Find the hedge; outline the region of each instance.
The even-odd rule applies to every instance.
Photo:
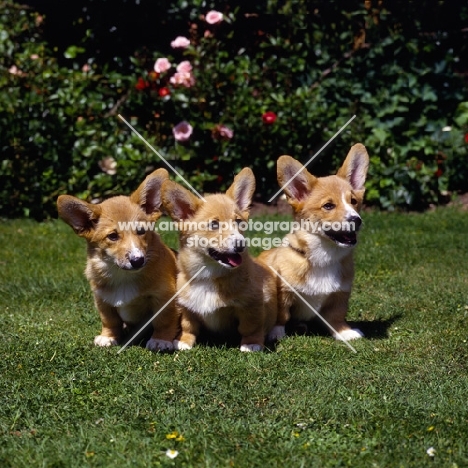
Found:
[[[21,4],[8,0],[0,2],[0,145],[2,153],[0,172],[0,216],[42,219],[56,216],[55,199],[61,193],[73,194],[93,202],[115,194],[131,192],[149,171],[166,164],[121,120],[120,115],[201,193],[224,189],[241,166],[250,166],[256,174],[258,201],[266,201],[277,189],[275,161],[282,154],[290,154],[305,163],[353,116],[357,117],[314,161],[309,170],[321,176],[333,172],[354,142],[365,143],[371,158],[366,197],[367,203],[385,209],[422,209],[433,203],[444,203],[459,191],[468,191],[468,140],[467,63],[468,6],[459,2],[419,1],[289,1],[233,2],[135,0],[47,2]],[[178,36],[188,39],[189,45],[174,42]]]

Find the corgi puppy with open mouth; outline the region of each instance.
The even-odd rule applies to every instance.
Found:
[[[178,259],[179,273],[177,283],[178,290],[177,305],[181,314],[181,334],[174,343],[175,349],[189,349],[194,346],[202,328],[214,333],[241,334],[240,351],[259,351],[263,349],[266,335],[272,330],[276,320],[276,279],[269,268],[249,255],[242,230],[243,224],[247,224],[251,202],[255,189],[255,178],[250,168],[244,168],[236,177],[226,193],[207,195],[204,201],[175,182],[165,181],[162,188],[163,207],[177,224],[180,232],[180,245]]]
[[[346,320],[354,274],[353,251],[357,241],[357,234],[362,222],[359,213],[363,202],[364,188],[369,162],[369,158],[365,147],[361,144],[355,144],[350,150],[342,166],[335,175],[324,177],[316,177],[309,173],[301,163],[289,156],[281,156],[277,162],[278,183],[283,188],[294,215],[293,229],[285,238],[281,247],[262,252],[259,258],[274,269],[280,277],[278,303],[278,327],[284,326],[290,318],[295,322],[307,322],[317,317],[313,309],[320,314],[336,339],[349,340],[360,338],[364,335],[357,329],[351,329]],[[295,290],[311,307],[306,304],[291,288]]]
[[[175,301],[170,302],[157,314],[160,309],[172,298],[176,290],[176,254],[164,244],[154,229],[154,223],[161,215],[161,184],[169,178],[166,169],[159,169],[148,175],[131,197],[117,196],[108,199],[99,204],[91,204],[69,195],[59,196],[57,203],[59,216],[72,227],[76,234],[87,240],[87,263],[85,273],[91,287],[102,324],[101,334],[95,337],[94,344],[103,347],[119,344],[125,327],[142,326],[153,317],[153,335],[145,346],[152,351],[168,351],[173,349],[173,341],[179,332],[180,318],[175,309]]]

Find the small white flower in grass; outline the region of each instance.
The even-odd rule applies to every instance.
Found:
[[[179,453],[177,450],[168,449],[165,454],[167,454],[165,455],[171,459],[173,459],[177,457]]]
[[[426,450],[427,455],[431,457],[434,457],[436,453],[436,449],[435,451],[434,447],[431,447]]]

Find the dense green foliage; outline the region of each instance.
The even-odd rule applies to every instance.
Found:
[[[200,191],[223,189],[240,167],[250,165],[257,176],[258,196],[265,200],[277,190],[275,160],[282,154],[290,154],[306,163],[354,114],[354,120],[309,168],[320,176],[333,170],[354,142],[364,142],[371,156],[367,202],[385,208],[419,208],[446,200],[451,193],[467,189],[468,167],[468,111],[466,75],[468,8],[463,2],[350,1],[297,1],[232,2],[127,0],[71,2],[29,2],[29,7],[5,0],[0,11],[0,147],[3,155],[0,170],[0,216],[29,216],[39,219],[55,215],[54,201],[59,193],[69,193],[90,200],[132,191],[145,173],[164,164],[118,117],[119,113]],[[189,60],[191,81],[173,84],[176,65]],[[194,129],[187,141],[175,141],[173,127],[186,120]],[[156,59],[168,58],[173,67],[163,73],[154,72]],[[210,25],[204,16],[213,8],[224,14],[221,22]],[[190,39],[188,48],[172,48],[170,44],[179,35]]]
[[[440,209],[420,214],[367,213],[356,254],[356,279],[351,301],[350,317],[367,337],[352,343],[355,353],[329,336],[288,336],[273,351],[247,354],[231,347],[198,345],[190,351],[168,354],[153,354],[143,348],[101,349],[91,344],[101,325],[84,273],[86,243],[63,222],[36,223],[29,220],[12,220],[1,224],[0,309],[2,313],[0,404],[0,466],[7,468],[44,467],[152,467],[161,466],[226,468],[305,467],[468,467],[467,423],[468,320],[467,271],[468,253],[466,239],[468,219],[464,211]],[[175,246],[175,233],[166,232],[165,240]],[[168,448],[179,452],[173,461],[165,454]]]

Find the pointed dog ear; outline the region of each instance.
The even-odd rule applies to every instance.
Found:
[[[161,214],[161,210],[160,210],[162,203],[161,189],[163,182],[169,179],[169,175],[167,169],[160,168],[150,173],[130,197],[131,201],[139,205],[147,215],[156,214],[154,213]]]
[[[226,195],[235,201],[242,213],[248,216],[250,207],[255,190],[256,184],[255,177],[251,169],[246,167],[244,168],[236,175],[232,184],[226,192]]]
[[[170,180],[163,181],[161,192],[163,206],[171,218],[175,221],[182,221],[191,218],[199,208],[203,202],[203,201],[196,196],[194,194],[177,183]]]
[[[57,206],[59,215],[66,223],[72,227],[76,234],[82,237],[89,237],[91,233],[95,228],[101,214],[101,206],[98,204],[91,204],[72,196],[66,195],[60,195],[57,200]]]
[[[304,199],[309,195],[316,180],[316,177],[309,173],[305,167],[301,163],[290,156],[284,155],[277,160],[277,175],[279,184],[283,189],[290,201],[300,201]]]
[[[366,149],[364,145],[358,143],[352,146],[342,166],[337,172],[337,176],[345,179],[350,183],[354,190],[363,190],[367,174],[369,163],[369,157]]]

